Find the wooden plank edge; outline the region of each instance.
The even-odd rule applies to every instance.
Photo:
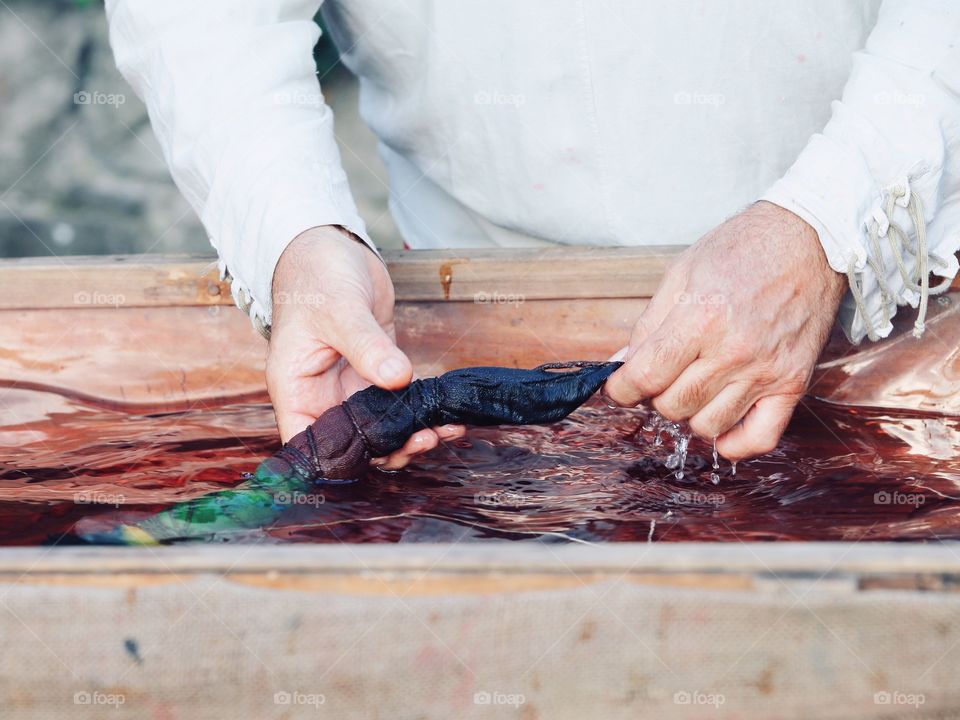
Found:
[[[487,248],[466,250],[394,250],[382,252],[393,278],[398,302],[431,302],[438,301],[492,303],[560,299],[648,298],[656,291],[666,267],[686,246],[626,247]],[[5,291],[0,300],[0,309],[59,309],[83,306],[110,309],[115,307],[200,306],[232,304],[229,282],[218,279],[215,257],[204,256],[112,255],[0,259],[0,285]],[[950,288],[960,291],[960,276]]]
[[[683,248],[676,245],[653,248],[579,247],[508,249],[384,251],[383,255],[393,278],[398,302],[442,301],[492,303],[548,299],[648,297],[654,292],[667,265]],[[232,305],[229,282],[218,278],[215,258],[191,256],[124,255],[118,256],[88,256],[0,259],[0,285],[5,291],[0,299],[0,309],[14,310],[88,307],[108,309],[165,306]]]
[[[146,573],[248,573],[253,572],[332,573],[345,571],[387,573],[524,573],[528,572],[629,574],[656,573],[748,572],[776,577],[829,573],[960,574],[960,542],[935,544],[811,542],[789,543],[623,543],[545,546],[502,542],[482,542],[466,544],[338,545],[230,546],[185,545],[156,548],[73,547],[0,548],[0,576],[13,577],[25,574]]]

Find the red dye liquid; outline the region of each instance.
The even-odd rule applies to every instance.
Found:
[[[711,482],[712,449],[708,444],[692,440],[682,480],[664,466],[673,441],[655,446],[652,433],[643,433],[644,411],[612,410],[595,401],[556,426],[472,429],[464,439],[438,448],[404,471],[390,474],[375,471],[353,485],[319,486],[323,504],[291,507],[271,530],[238,534],[235,541],[310,542],[401,542],[500,539],[610,541],[929,540],[960,539],[960,429],[956,418],[848,409],[805,400],[775,453],[738,465],[736,476],[722,459],[719,485]],[[236,405],[181,413],[132,414],[89,407],[50,393],[7,389],[0,408],[0,545],[73,543],[72,525],[83,516],[160,510],[176,502],[231,486],[279,446],[268,405]]]

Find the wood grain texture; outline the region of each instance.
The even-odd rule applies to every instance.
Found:
[[[483,577],[462,577],[464,592],[435,592],[449,577],[408,595],[404,583],[374,570],[348,579],[169,573],[169,581],[107,584],[32,583],[29,577],[0,584],[3,595],[0,701],[6,716],[23,720],[179,719],[420,718],[427,720],[516,717],[532,720],[736,718],[744,720],[895,717],[874,695],[888,690],[923,695],[922,715],[911,710],[902,717],[955,717],[960,698],[950,654],[960,639],[960,596],[900,591],[837,593],[829,583],[814,583],[790,593],[774,582],[765,592],[718,585],[693,587],[576,578],[569,572],[542,580],[534,569],[527,578],[506,578],[505,590],[488,586]],[[491,694],[522,696],[516,707],[476,700]],[[110,707],[109,695],[123,701]]]
[[[0,309],[54,308],[73,309],[114,309],[118,307],[159,307],[231,304],[229,282],[219,280],[214,257],[122,256],[0,259],[0,287],[4,288],[0,301]]]
[[[383,255],[392,276],[398,301],[507,302],[516,297],[525,300],[600,298],[648,298],[655,292],[669,263],[684,249],[682,245],[649,247],[558,247],[554,248],[384,251]],[[228,281],[219,281],[213,256],[181,256],[131,255],[57,258],[0,259],[0,309],[99,307],[207,306],[232,304]],[[953,282],[952,290],[960,290],[960,278]]]
[[[171,411],[227,401],[266,400],[264,374],[266,344],[238,309],[223,307],[121,307],[116,308],[32,309],[0,311],[0,387],[47,390],[75,398],[92,405],[137,411],[163,408]]]
[[[604,298],[649,297],[656,289],[667,266],[684,249],[674,245],[653,248],[573,247],[542,248],[410,251],[385,255],[400,300],[491,302],[508,302],[512,299]]]
[[[520,297],[526,299],[649,297],[656,288],[666,266],[681,248],[665,247],[650,248],[565,247],[542,249],[509,249],[385,251],[383,255],[392,276],[398,301],[478,301]],[[219,280],[214,257],[133,255],[59,258],[32,258],[0,260],[0,309],[51,308],[78,308],[201,306],[232,304],[228,282]]]
[[[137,307],[125,305],[106,308],[89,307],[0,310],[0,386],[52,390],[93,404],[136,411],[161,406],[169,410],[228,401],[267,400],[264,379],[266,344],[243,313],[234,307],[169,306]],[[472,364],[530,367],[546,362],[570,359],[604,359],[628,341],[631,324],[646,303],[644,299],[582,299],[575,302],[567,300],[536,300],[519,303],[421,302],[399,301],[396,308],[399,345],[408,353],[419,376],[429,376]]]

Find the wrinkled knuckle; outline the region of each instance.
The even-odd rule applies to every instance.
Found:
[[[753,376],[754,384],[763,387],[768,387],[776,385],[783,377],[782,372],[778,370],[774,364],[769,362],[760,362],[755,364]]]
[[[684,408],[698,408],[704,404],[708,390],[707,379],[703,378],[692,380],[682,386],[677,392],[677,404]]]
[[[627,366],[610,377],[603,388],[603,394],[610,400],[622,407],[627,407],[635,405],[633,394],[635,391],[633,385],[634,381],[628,364]]]
[[[353,341],[353,350],[357,357],[364,357],[370,354],[374,354],[385,350],[389,344],[388,340],[384,337],[378,334],[372,333],[366,333],[356,337]]]
[[[798,372],[789,373],[780,380],[780,385],[779,389],[781,393],[797,399],[803,396],[807,388],[809,379],[807,373],[798,371]]]
[[[657,367],[672,364],[679,353],[679,344],[677,340],[672,337],[659,338],[653,345],[652,350],[652,361]]]
[[[751,342],[743,339],[734,339],[727,344],[723,354],[723,358],[728,366],[733,367],[742,367],[754,361],[756,357],[756,350]]]
[[[641,398],[648,397],[652,394],[654,379],[648,366],[634,363],[628,367],[627,379],[629,386],[629,390],[632,391]]]
[[[679,422],[685,419],[682,415],[682,410],[669,398],[661,395],[651,399],[651,406],[664,418],[673,422]]]

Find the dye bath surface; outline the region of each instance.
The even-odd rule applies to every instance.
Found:
[[[556,542],[585,541],[939,540],[960,537],[960,418],[835,407],[808,399],[801,405],[778,450],[764,457],[739,464],[735,475],[726,461],[714,472],[710,445],[694,439],[681,475],[665,466],[674,444],[667,435],[658,446],[645,410],[612,410],[595,400],[561,423],[546,427],[472,429],[466,438],[441,447],[399,473],[372,472],[354,485],[324,485],[291,507],[270,527],[210,539],[235,542],[416,542],[501,539]],[[176,412],[131,413],[95,407],[51,392],[9,389],[0,391],[0,545],[28,545],[75,542],[73,524],[89,515],[105,521],[161,510],[174,503],[232,486],[278,446],[271,409],[265,404],[238,404]]]

